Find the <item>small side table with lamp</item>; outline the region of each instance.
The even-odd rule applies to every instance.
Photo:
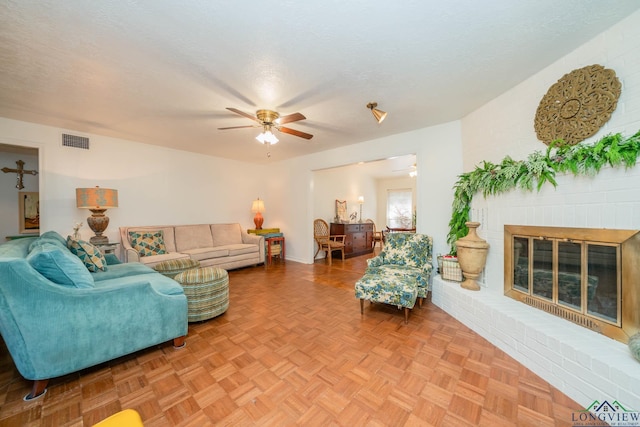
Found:
[[[277,256],[284,261],[286,252],[285,247],[285,236],[281,233],[279,228],[269,228],[267,229],[250,229],[246,231],[251,234],[262,235],[265,239],[265,265],[271,265],[272,257]]]
[[[285,258],[285,239],[279,228],[263,229],[262,226],[264,222],[264,219],[261,213],[265,211],[264,201],[258,198],[252,202],[252,212],[255,213],[254,222],[256,228],[247,230],[247,232],[252,234],[261,235],[265,238],[265,265],[271,264],[272,258],[274,256],[279,256],[283,261]]]

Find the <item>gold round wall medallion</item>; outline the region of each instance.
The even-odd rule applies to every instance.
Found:
[[[595,134],[603,124],[607,122],[615,109],[621,92],[621,85],[614,70],[596,64],[569,72],[551,86],[540,102],[535,116],[534,125],[538,139],[548,145],[556,139],[561,139],[570,145],[574,145]]]

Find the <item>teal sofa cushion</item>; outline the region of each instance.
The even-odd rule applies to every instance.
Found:
[[[181,285],[172,279],[161,275],[154,271],[147,274],[132,275],[98,281],[95,283],[96,289],[102,290],[114,287],[119,288],[125,288],[133,286],[140,283],[149,283],[151,291],[157,295],[170,296],[179,296],[184,295],[184,290]]]
[[[105,253],[104,256],[108,266],[117,264],[121,264],[121,262],[114,253]]]
[[[0,257],[14,257],[25,258],[28,254],[30,245],[35,241],[40,239],[37,237],[31,237],[27,238],[22,238],[15,240],[13,240],[3,244],[0,244]]]
[[[29,247],[29,253],[37,246],[47,243],[53,244],[58,246],[62,248],[66,248],[67,246],[66,241],[61,235],[54,231],[48,231],[43,233],[40,237],[32,241]]]
[[[107,270],[107,262],[104,256],[100,250],[92,244],[83,240],[73,240],[70,236],[67,239],[67,246],[71,252],[79,258],[90,272],[103,271]]]
[[[69,250],[61,248],[55,244],[44,242],[42,244],[36,245],[26,258],[30,265],[42,275],[56,284],[78,288],[94,288],[94,283],[93,278],[83,263],[78,257],[72,254]]]
[[[91,273],[93,279],[96,284],[101,281],[106,280],[116,279],[124,277],[148,274],[155,272],[152,268],[140,263],[119,263],[114,265],[110,264],[107,271],[99,271]]]
[[[41,240],[42,239],[50,239],[58,241],[62,245],[66,246],[66,239],[61,235],[55,231],[47,231],[40,235]]]

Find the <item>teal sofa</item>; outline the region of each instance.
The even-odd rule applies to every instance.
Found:
[[[187,300],[182,288],[178,283],[139,263],[119,263],[115,257],[107,260],[106,271],[89,272],[84,262],[67,248],[65,239],[57,233],[49,231],[38,237],[16,239],[0,245],[0,333],[19,372],[24,378],[34,381],[31,391],[24,399],[28,400],[44,394],[49,379],[75,372],[167,341],[172,341],[175,347],[183,347],[187,331]]]

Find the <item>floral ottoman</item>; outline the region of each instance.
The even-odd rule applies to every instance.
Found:
[[[392,266],[386,266],[383,268],[369,268],[363,277],[356,282],[355,287],[356,298],[360,298],[361,314],[364,310],[364,300],[392,305],[396,305],[399,308],[403,307],[405,312],[405,323],[408,323],[408,318],[409,312],[415,305],[418,295],[418,282],[414,272],[408,272],[406,267],[402,266],[395,268]]]

